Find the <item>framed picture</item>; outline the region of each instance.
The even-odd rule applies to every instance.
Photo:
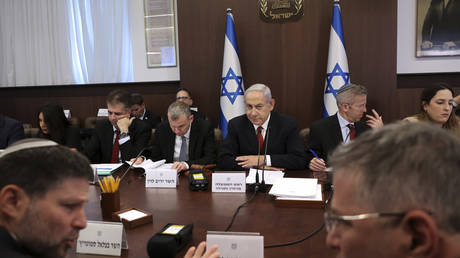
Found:
[[[460,0],[417,0],[416,33],[416,57],[439,56],[455,56],[460,55]]]

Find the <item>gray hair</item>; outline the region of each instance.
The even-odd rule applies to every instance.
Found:
[[[363,95],[367,95],[367,89],[365,86],[353,84],[350,83],[343,86],[338,90],[338,93],[336,97],[337,106],[340,107],[341,104],[348,104],[352,105],[354,102],[354,98],[357,96]]]
[[[377,212],[402,212],[414,209],[421,209],[432,213],[439,226],[448,232],[460,232],[460,203],[458,199],[458,187],[460,183],[460,139],[447,131],[425,123],[397,123],[367,132],[349,144],[338,147],[329,160],[336,172],[335,176],[355,177],[359,186],[354,191],[354,200],[362,205],[373,207]]]
[[[185,115],[186,118],[189,118],[191,114],[190,108],[188,104],[182,102],[176,101],[177,102],[173,102],[168,108],[168,116],[171,120],[176,121],[181,115]]]
[[[255,84],[251,86],[245,91],[244,97],[245,96],[246,98],[246,94],[249,92],[253,91],[257,91],[262,92],[265,97],[267,105],[272,99],[271,91],[269,87],[263,84]]]

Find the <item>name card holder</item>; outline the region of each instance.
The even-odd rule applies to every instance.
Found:
[[[227,192],[242,193],[246,192],[246,176],[245,172],[214,172],[212,175],[212,192]]]
[[[213,245],[218,245],[219,249],[218,251],[221,255],[221,257],[241,257],[260,258],[264,258],[264,237],[258,233],[246,232],[229,232],[211,231],[207,231],[206,244],[208,249]]]
[[[79,236],[77,240],[76,247],[76,253],[121,256],[121,249],[128,249],[128,245],[125,232],[122,223],[118,222],[109,222],[87,221],[87,227],[79,232]]]
[[[146,211],[134,208],[127,208],[129,209],[124,209],[113,213],[113,220],[116,221],[121,221],[123,224],[125,228],[130,229],[143,225],[148,224],[153,222],[153,217],[151,213]]]
[[[145,187],[150,188],[176,188],[178,184],[178,178],[177,171],[174,169],[162,168],[158,168],[150,171],[146,171],[146,176]]]

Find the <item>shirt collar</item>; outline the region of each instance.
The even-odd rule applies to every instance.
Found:
[[[268,128],[268,124],[271,116],[271,112],[266,120],[261,126],[265,130]],[[257,130],[259,126],[253,124],[255,132],[256,130],[257,132]]]
[[[353,121],[352,123],[351,123],[346,120],[341,116],[339,112],[337,112],[337,115],[340,127],[341,128],[347,127],[348,124],[352,124],[354,125]]]

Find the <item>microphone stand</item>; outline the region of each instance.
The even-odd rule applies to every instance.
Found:
[[[250,185],[249,186],[249,190],[252,192],[257,192],[259,189],[260,184],[259,179],[258,169],[259,169],[260,151],[260,141],[258,137],[258,146],[257,163],[255,179],[255,183]]]
[[[131,169],[134,164],[145,150],[150,149],[153,147],[151,146],[147,146],[149,147],[145,147],[141,149],[141,150],[135,158],[133,162],[131,162],[130,166],[125,170],[120,179],[120,183],[126,175],[129,170]],[[130,181],[127,182],[130,183]]]
[[[264,162],[262,166],[262,181],[260,185],[259,186],[259,191],[262,192],[266,192],[268,188],[266,184],[265,183],[264,174],[266,162],[266,158],[268,146],[268,142],[269,134],[270,127],[267,127],[267,129],[264,144],[265,142],[264,158]]]

